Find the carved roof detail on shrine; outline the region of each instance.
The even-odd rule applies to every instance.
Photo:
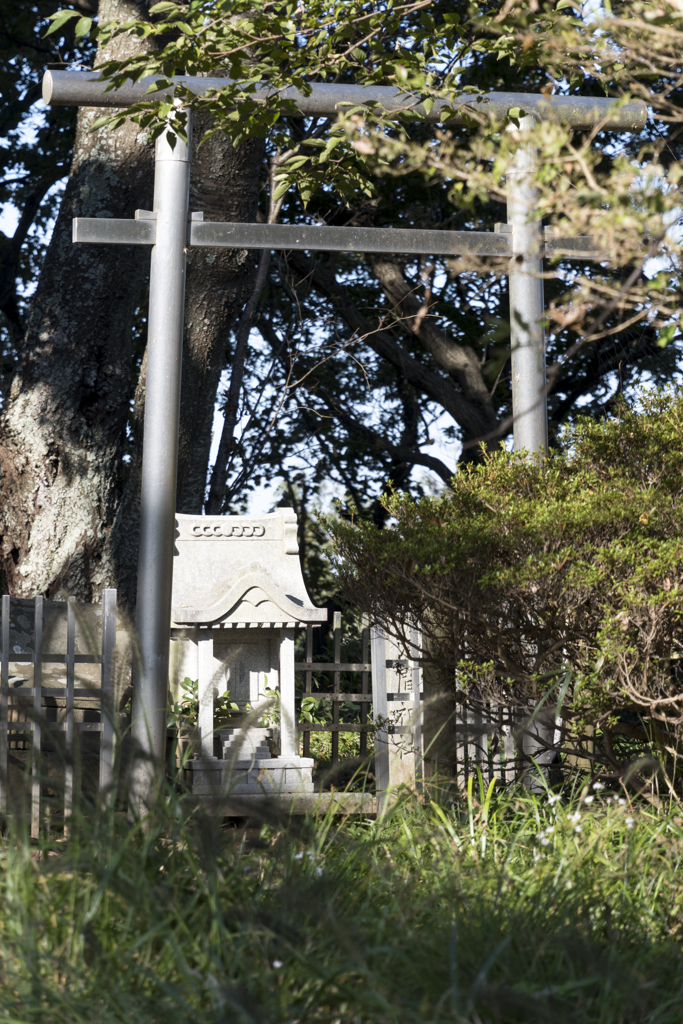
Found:
[[[279,509],[263,516],[201,516],[177,515],[174,557],[172,617],[176,625],[272,626],[326,622],[328,610],[315,608],[306,591],[298,555],[296,515],[292,509]]]

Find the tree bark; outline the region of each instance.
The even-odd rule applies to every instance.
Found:
[[[177,507],[180,512],[196,514],[201,512],[207,486],[207,474],[216,396],[221,372],[230,360],[230,331],[236,324],[251,290],[259,254],[256,250],[197,249],[189,251],[182,385]],[[235,148],[224,133],[217,132],[204,144],[199,146],[200,138],[210,126],[206,118],[197,119],[191,189],[192,208],[204,212],[205,219],[229,222],[254,222],[257,214],[259,177],[265,154],[265,140],[252,139]]]
[[[471,416],[475,431],[474,435],[466,436],[465,440],[474,440],[478,434],[485,435],[495,430],[498,425],[498,420],[491,395],[483,377],[481,360],[473,348],[456,342],[441,331],[433,318],[427,315],[415,293],[414,289],[406,279],[400,262],[386,255],[368,254],[367,261],[382,288],[400,327],[405,333],[419,338],[423,346],[437,364],[450,375],[473,408],[479,412]]]
[[[0,424],[0,443],[2,563],[7,591],[15,596],[72,594],[90,601],[106,586],[115,584],[103,554],[120,496],[122,448],[131,392],[131,326],[141,284],[147,273],[149,254],[144,247],[78,246],[71,243],[71,221],[74,216],[110,215],[131,218],[136,207],[149,207],[152,196],[153,151],[134,123],[115,131],[88,132],[99,110],[80,109],[70,175],[29,316],[17,373]],[[120,21],[147,16],[148,4],[142,0],[99,0],[100,19]],[[137,37],[125,35],[98,53],[97,61],[133,55],[143,44]]]
[[[137,562],[140,472],[147,360],[142,365],[131,418],[132,379],[131,346],[132,321],[150,267],[147,247],[74,246],[71,241],[71,218],[101,214],[131,218],[136,208],[151,208],[153,187],[153,149],[135,124],[90,135],[88,128],[100,111],[81,109],[70,176],[29,317],[21,354],[21,370],[12,383],[11,396],[0,423],[1,553],[6,589],[15,596],[73,596],[94,601],[105,586],[116,586],[124,606],[134,605]],[[227,357],[229,328],[240,312],[253,277],[254,257],[246,250],[195,250],[188,257],[177,508],[184,512],[201,512],[205,490],[216,392]],[[210,124],[200,117],[196,119],[191,193],[192,207],[217,220],[255,220],[258,195],[258,171],[265,149],[261,139],[236,148],[219,132],[200,147],[199,143]],[[149,3],[138,0],[100,0],[99,11],[101,21],[146,17]],[[123,36],[98,53],[97,62],[131,56],[141,44],[136,37]],[[133,429],[134,449],[130,467],[123,466],[122,457],[127,423]]]

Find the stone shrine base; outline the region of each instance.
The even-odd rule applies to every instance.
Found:
[[[256,815],[274,810],[291,814],[329,813],[376,814],[376,802],[373,794],[316,792],[312,777],[314,759],[297,756],[272,756],[268,745],[268,729],[252,727],[245,729],[233,727],[219,730],[217,737],[223,754],[222,758],[202,756],[189,759],[186,764],[185,779],[192,796],[227,817]]]
[[[192,796],[226,817],[240,817],[259,816],[274,810],[297,815],[334,813],[376,815],[376,798],[371,793],[315,792],[311,776],[314,759],[296,758],[269,758],[258,761],[233,762],[217,758],[197,757],[187,761],[185,776]]]
[[[310,758],[295,757],[255,758],[237,760],[206,757],[196,757],[187,761],[187,769],[190,773],[191,791],[196,796],[249,795],[314,794],[312,775],[314,760]]]

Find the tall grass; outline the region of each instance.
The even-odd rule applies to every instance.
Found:
[[[635,807],[602,790],[584,790],[570,799],[485,792],[475,783],[461,804],[421,806],[409,797],[399,800],[381,821],[270,820],[257,829],[230,829],[168,792],[144,829],[111,812],[75,817],[67,839],[46,838],[33,845],[17,826],[6,836],[0,859],[0,1020],[10,1022],[112,1022],[169,1024],[234,1022],[448,1022],[619,1024],[680,1022],[683,1012],[683,958],[681,946],[683,819],[678,808]]]

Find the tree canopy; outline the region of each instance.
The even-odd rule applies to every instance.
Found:
[[[645,99],[653,113],[641,133],[570,130],[552,118],[539,125],[538,215],[552,232],[597,236],[610,262],[548,260],[545,277],[551,437],[580,411],[599,417],[643,381],[665,384],[678,374],[680,297],[679,238],[680,13],[675,5],[607,7],[596,14],[570,4],[431,2],[292,2],[193,0],[189,3],[129,4],[121,11],[101,2],[98,13],[76,3],[60,14],[48,5],[33,14],[32,38],[82,67],[98,44],[98,67],[115,83],[128,76],[161,75],[162,82],[177,74],[227,76],[225,88],[200,98],[180,92],[204,124],[197,160],[218,137],[251,154],[251,180],[258,191],[255,219],[299,223],[490,230],[506,217],[505,173],[516,147],[521,106],[497,123],[476,100],[486,90]],[[214,370],[183,399],[210,411],[216,400],[224,415],[218,458],[210,465],[210,416],[195,440],[189,426],[186,464],[193,469],[181,473],[179,507],[217,512],[241,509],[257,485],[279,479],[303,514],[328,486],[380,523],[386,514],[377,498],[390,482],[417,495],[448,483],[460,460],[479,460],[481,439],[492,450],[510,434],[509,310],[505,261],[345,254],[273,252],[243,263],[243,282],[215,325],[224,338],[212,356]],[[304,92],[316,81],[393,85],[443,113],[427,124],[409,112],[389,118],[368,107],[342,110],[337,118],[300,118],[278,92],[292,84]],[[143,391],[132,392],[144,375],[144,295],[139,274],[127,280],[142,333],[132,349],[120,473],[135,465]],[[149,102],[87,122],[92,138],[115,139],[134,118],[133,131],[148,143],[174,113],[151,92]],[[237,185],[206,159],[192,202],[218,220],[217,206],[206,203],[207,181],[228,207]],[[447,106],[456,94],[471,96],[471,117],[454,125]],[[8,365],[22,353],[15,334],[4,335]],[[200,324],[188,284],[188,327]],[[273,89],[266,99],[254,91],[265,83]],[[37,56],[28,76],[35,84],[39,62]],[[183,113],[177,110],[174,124],[183,132]],[[55,117],[74,118],[67,107]]]
[[[486,90],[642,97],[654,108],[653,125],[636,135],[570,131],[551,119],[538,127],[540,216],[562,234],[596,234],[610,258],[610,267],[557,260],[548,273],[548,354],[552,367],[551,423],[556,428],[586,402],[597,412],[645,371],[661,382],[673,372],[676,355],[664,347],[678,333],[678,249],[669,225],[678,217],[678,166],[667,147],[679,118],[675,65],[680,15],[674,6],[655,15],[647,5],[629,5],[628,19],[608,10],[602,20],[565,4],[510,3],[503,7],[457,3],[262,3],[156,3],[151,21],[100,29],[102,33],[130,31],[168,41],[157,52],[102,67],[116,84],[126,76],[161,75],[155,90],[175,74],[202,75],[227,66],[232,84],[202,99],[180,92],[193,108],[209,110],[214,124],[237,142],[253,134],[266,137],[271,175],[264,175],[264,216],[339,224],[487,228],[505,217],[505,173],[520,138],[514,128],[523,109],[512,109],[503,124],[490,120],[478,98]],[[500,424],[509,418],[509,313],[504,267],[481,261],[444,260],[425,254],[423,258],[281,256],[272,263],[257,328],[281,376],[274,393],[286,393],[287,433],[313,443],[314,459],[362,505],[357,460],[344,467],[328,456],[330,446],[361,452],[368,484],[379,476],[408,484],[414,466],[426,466],[447,483],[456,461],[433,456],[431,422],[440,419],[445,436],[471,443],[507,432]],[[348,109],[334,122],[283,116],[295,108],[279,94],[292,83],[305,92],[313,82],[392,84],[430,104],[447,104],[435,124],[425,124],[410,112],[388,120],[369,108]],[[158,133],[171,106],[150,102],[135,108],[140,124]],[[463,93],[471,95],[471,120],[460,128],[449,123],[448,100]],[[233,460],[224,504],[237,496],[229,482],[241,483]],[[656,275],[646,259],[657,251],[661,265]],[[367,409],[362,414],[348,395],[362,395]],[[265,100],[254,91],[266,82],[273,90]],[[102,123],[119,124],[123,115],[103,116]]]

